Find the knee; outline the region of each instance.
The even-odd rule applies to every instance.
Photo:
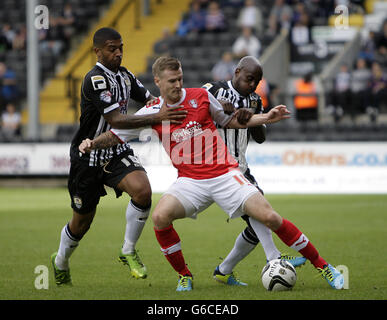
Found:
[[[144,207],[150,206],[152,198],[152,192],[150,186],[143,186],[143,187],[136,190],[131,197],[134,201]]]
[[[265,208],[263,217],[261,222],[269,228],[269,229],[274,230],[278,229],[282,222],[282,219],[280,215],[270,207],[266,208]]]
[[[167,227],[172,224],[173,220],[171,217],[164,213],[160,211],[154,211],[152,215],[152,220],[155,228],[158,229],[162,229]]]

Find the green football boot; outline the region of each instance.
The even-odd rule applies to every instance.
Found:
[[[145,279],[147,276],[147,270],[145,266],[138,255],[136,250],[131,254],[123,254],[121,249],[120,251],[119,258],[120,262],[129,267],[132,276],[137,279]]]
[[[58,286],[66,285],[68,286],[72,286],[72,282],[70,272],[70,270],[61,270],[56,266],[55,261],[57,254],[57,252],[56,252],[51,255],[51,262],[54,270],[55,282]]]

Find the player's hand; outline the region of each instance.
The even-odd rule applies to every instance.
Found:
[[[268,118],[268,121],[265,123],[273,123],[286,119],[290,118],[290,112],[285,105],[278,105],[270,110],[267,114]]]
[[[87,138],[82,141],[82,143],[78,146],[80,152],[84,154],[86,153],[90,153],[92,150],[92,140],[91,140]]]
[[[253,115],[253,112],[250,110],[246,108],[239,108],[241,109],[237,109],[234,115],[239,123],[243,125],[246,125],[249,120],[250,120]]]
[[[168,107],[165,101],[165,99],[160,110],[156,115],[155,113],[156,121],[160,123],[163,121],[169,121],[174,124],[181,124],[186,116],[188,112],[189,111],[183,110],[178,110],[182,108],[182,106]]]
[[[219,103],[222,105],[223,109],[226,114],[230,115],[234,113],[235,109],[234,105],[229,101],[224,99],[218,99]]]

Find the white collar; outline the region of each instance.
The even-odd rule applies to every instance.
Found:
[[[120,72],[119,71],[118,69],[117,73],[115,73],[111,70],[109,69],[99,62],[97,62],[96,65],[105,71],[105,72],[110,73],[110,74],[115,76],[116,75]]]
[[[235,95],[240,96],[241,96],[239,92],[233,87],[231,80],[230,79],[227,83],[230,88]]]
[[[181,99],[176,103],[172,105],[171,104],[167,104],[168,107],[174,107],[180,105],[185,99],[186,95],[186,91],[183,87],[182,89],[182,93],[183,91]],[[160,95],[160,108],[163,104],[164,100]]]

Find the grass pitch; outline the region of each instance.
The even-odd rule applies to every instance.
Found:
[[[61,228],[72,218],[67,189],[0,189],[0,300],[45,300],[68,299],[82,300],[86,299],[119,300],[258,300],[263,299],[296,300],[300,299],[383,300],[387,298],[386,254],[387,232],[387,195],[267,195],[268,200],[279,213],[296,224],[308,237],[327,261],[334,265],[345,265],[349,271],[349,289],[337,291],[331,289],[309,262],[297,271],[298,281],[291,292],[267,292],[261,284],[260,273],[265,263],[263,249],[259,246],[235,268],[242,280],[250,285],[242,288],[227,287],[212,280],[212,272],[233,246],[236,237],[245,226],[241,218],[227,221],[227,216],[215,204],[199,215],[197,220],[186,219],[173,223],[181,238],[183,251],[186,261],[194,275],[194,291],[186,293],[175,292],[177,276],[160,251],[149,218],[137,248],[148,269],[148,279],[136,280],[130,277],[128,270],[116,260],[123,238],[125,226],[125,212],[128,196],[115,199],[112,191],[101,200],[92,226],[71,258],[71,272],[74,286],[69,288],[56,288],[50,263],[50,256],[58,247]],[[49,271],[49,288],[37,290],[35,286],[35,268],[40,265],[47,266]],[[274,241],[282,252],[295,253],[287,247],[273,234]],[[153,206],[159,201],[160,195],[154,195]]]

